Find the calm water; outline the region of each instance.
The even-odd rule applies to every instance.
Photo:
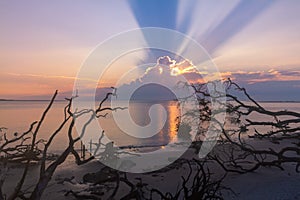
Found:
[[[156,135],[150,138],[144,139],[137,139],[122,132],[115,124],[111,114],[106,117],[99,120],[102,128],[106,131],[106,135],[119,146],[124,146],[133,145],[131,146],[163,145],[168,143],[172,140],[176,140],[177,136],[176,135],[177,118],[180,114],[180,111],[177,107],[176,102],[166,102],[162,104],[166,109],[168,115],[167,122],[162,130]],[[35,101],[0,101],[0,127],[7,127],[8,129],[7,133],[12,135],[16,132],[22,133],[28,129],[31,122],[39,119],[43,111],[47,107],[47,102]],[[62,121],[64,116],[63,109],[66,104],[65,102],[55,102],[40,130],[39,138],[47,139],[59,125]],[[140,102],[140,103],[131,104],[130,111],[133,120],[139,125],[144,125],[148,124],[150,119],[148,115],[147,115],[150,104]],[[300,103],[260,103],[266,108],[273,110],[288,110],[300,112]],[[66,129],[63,129],[54,141],[51,150],[54,152],[63,150],[68,141],[66,135]],[[263,116],[258,116],[262,119]],[[257,116],[251,116],[255,118]]]
[[[128,135],[120,130],[114,121],[111,112],[104,118],[100,118],[99,122],[101,126],[110,140],[114,141],[115,144],[119,146],[143,146],[164,145],[168,143],[172,140],[176,140],[176,134],[177,118],[180,114],[180,109],[177,108],[176,102],[165,102],[161,104],[165,107],[168,116],[167,121],[163,128],[159,133],[152,137],[144,139],[137,139]],[[22,133],[27,130],[32,122],[39,119],[47,105],[47,102],[39,101],[0,101],[0,127],[6,127],[9,135],[13,135],[15,132]],[[46,119],[42,125],[39,134],[39,138],[47,139],[57,128],[63,120],[64,114],[64,108],[67,102],[55,102]],[[139,102],[141,103],[130,103],[130,113],[132,118],[138,125],[143,126],[147,125],[149,123],[150,119],[147,114],[151,104]],[[67,126],[55,139],[50,150],[54,152],[63,150],[68,143],[67,136]]]

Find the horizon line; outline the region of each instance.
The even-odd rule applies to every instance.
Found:
[[[4,102],[15,101],[19,102],[23,101],[34,102],[47,102],[51,100],[52,99],[0,99],[0,102]],[[266,103],[300,103],[300,100],[257,100],[257,102]],[[172,99],[168,100],[131,100],[129,101],[144,102],[148,102],[167,101],[176,101],[176,99]],[[67,101],[64,99],[56,99],[53,101],[60,101],[58,102]],[[244,100],[242,101],[251,102],[248,100],[249,101]],[[121,99],[120,101],[122,101]]]

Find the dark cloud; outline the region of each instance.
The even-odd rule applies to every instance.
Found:
[[[300,71],[289,71],[284,70],[280,71],[281,76],[282,75],[289,76],[299,76],[299,80],[300,78]]]
[[[246,88],[250,95],[254,98],[259,101],[300,101],[300,91],[299,93],[300,79],[299,81],[295,80],[296,81],[269,81],[253,83],[253,84],[240,83],[242,86]]]
[[[183,75],[188,81],[189,79],[189,81],[194,83],[195,82],[199,82],[204,79],[202,77],[199,73],[193,72],[187,72],[189,73],[184,73]]]
[[[229,77],[240,82],[251,83],[261,82],[272,81],[286,81],[299,80],[300,75],[300,71],[292,71],[276,70],[272,69],[268,71],[244,72],[231,72],[223,73],[227,75],[226,76],[225,78],[229,78]]]
[[[161,65],[170,66],[174,64],[175,64],[175,60],[173,60],[168,56],[164,56],[159,58],[158,57],[157,64]]]
[[[268,73],[260,72],[234,72],[232,73],[230,78],[244,82],[252,82],[258,79],[261,81],[265,80],[266,79],[272,79],[276,77],[276,75]]]

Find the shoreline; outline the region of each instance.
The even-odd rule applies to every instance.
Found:
[[[254,172],[242,174],[232,173],[227,174],[222,184],[225,187],[232,189],[234,193],[223,189],[222,193],[225,199],[258,199],[262,197],[265,199],[297,199],[300,195],[300,174],[295,171],[295,164],[285,164],[285,171],[274,167],[263,167]],[[69,155],[67,159],[63,164],[59,166],[43,195],[43,199],[77,199],[71,195],[65,196],[68,191],[82,191],[94,184],[84,182],[84,177],[87,173],[94,174],[93,176],[100,176],[99,172],[105,168],[104,164],[97,160],[92,161],[80,166],[76,164],[72,155]],[[158,189],[163,192],[167,192],[176,193],[177,188],[182,184],[182,177],[187,177],[189,169],[187,161],[193,163],[193,159],[199,159],[195,153],[195,148],[189,148],[180,158],[168,166],[156,171],[144,173],[127,173],[128,179],[133,183],[137,184],[141,181],[150,187]],[[9,172],[3,191],[11,191],[14,187],[23,168],[20,164],[12,164],[13,166]],[[206,168],[210,171],[212,180],[216,180],[226,174],[216,163],[207,162]],[[29,187],[37,181],[39,172],[39,164],[31,166],[27,181],[24,188]],[[121,184],[116,199],[127,193],[129,189],[127,185]],[[101,184],[110,186],[114,183],[108,181]],[[109,192],[103,194],[103,199],[109,196]],[[195,164],[191,164],[193,169],[198,168]],[[154,162],[152,160],[148,162]]]
[[[36,102],[48,102],[51,100],[49,99],[0,99],[0,102]],[[300,103],[300,100],[278,100],[274,101],[270,100],[263,100],[259,101],[256,102],[260,103]],[[172,100],[159,100],[155,101],[141,100],[130,100],[131,102],[142,103],[152,103],[163,102],[161,103],[170,102],[178,102],[178,100],[170,99]],[[55,99],[54,102],[65,102],[65,99]],[[245,102],[251,102],[249,101],[242,101]],[[119,100],[121,102],[125,100]],[[232,102],[230,101],[226,100],[229,102]],[[96,99],[95,101],[97,101]]]

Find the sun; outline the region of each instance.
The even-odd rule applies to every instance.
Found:
[[[177,76],[181,74],[181,69],[180,71],[178,67],[175,67],[171,69],[171,71],[170,75],[173,76]]]
[[[159,69],[159,73],[162,74],[163,72],[163,68],[161,67],[157,68]]]

